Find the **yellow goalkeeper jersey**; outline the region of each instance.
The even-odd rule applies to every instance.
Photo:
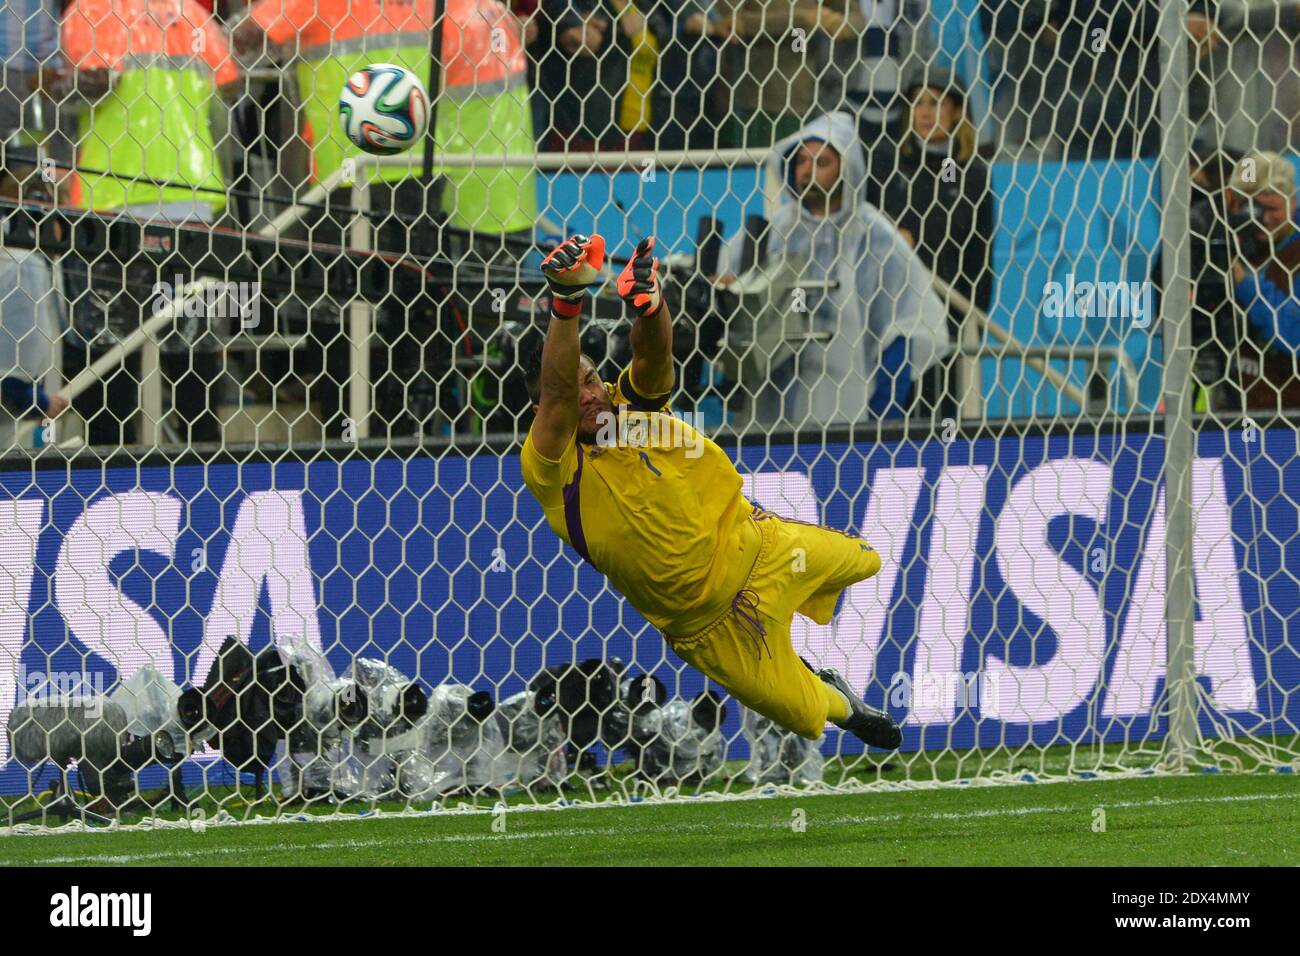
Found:
[[[733,463],[718,445],[669,411],[664,398],[653,412],[629,400],[629,370],[624,371],[616,384],[604,383],[616,409],[618,427],[607,427],[595,445],[579,443],[574,436],[559,462],[539,454],[530,432],[523,445],[521,465],[524,482],[540,503],[551,529],[608,579],[651,624],[670,635],[690,635],[724,612],[732,596],[743,584],[761,547],[761,535],[750,518],[754,506],[742,495],[742,480]]]

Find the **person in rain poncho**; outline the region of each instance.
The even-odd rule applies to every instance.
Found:
[[[809,332],[830,334],[826,339],[794,343],[795,353],[779,364],[757,400],[756,417],[766,424],[793,426],[845,425],[870,419],[901,417],[916,401],[921,375],[952,349],[942,302],[931,286],[929,274],[895,227],[879,210],[859,198],[867,172],[852,116],[837,111],[817,118],[775,146],[786,179],[781,203],[770,224],[766,255],[806,259],[803,277],[837,283],[834,288],[806,292]],[[724,271],[737,272],[744,240],[743,230],[724,246],[722,261]]]

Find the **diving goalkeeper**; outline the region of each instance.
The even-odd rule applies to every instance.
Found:
[[[720,447],[671,414],[667,403],[674,384],[671,316],[661,294],[653,238],[643,240],[618,279],[618,292],[635,316],[631,334],[633,359],[614,384],[601,382],[594,363],[579,351],[578,322],[588,287],[598,278],[606,250],[602,236],[573,236],[548,255],[541,266],[551,289],[552,307],[545,342],[526,375],[535,418],[522,450],[522,478],[541,504],[550,527],[608,580],[662,635],[681,658],[718,683],[744,705],[805,738],[818,739],[828,720],[873,746],[893,750],[901,743],[901,730],[887,714],[868,707],[834,669],[814,671],[794,651],[789,630],[796,611],[823,625],[830,622],[842,589],[879,571],[880,557],[864,540],[841,532],[785,519],[759,508],[743,497],[741,475]]]

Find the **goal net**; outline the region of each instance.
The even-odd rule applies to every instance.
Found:
[[[1296,17],[1270,4],[1120,0],[1112,4],[876,0],[258,0],[248,8],[229,0],[53,0],[5,6],[0,253],[0,828],[439,810],[650,800],[1210,771],[1293,772],[1300,761],[1300,659],[1293,627],[1300,604],[1300,369]],[[732,456],[751,502],[779,516],[858,533],[881,554],[881,572],[846,589],[830,624],[795,617],[793,647],[815,667],[833,667],[904,729],[897,752],[875,752],[834,727],[808,742],[744,707],[672,653],[659,633],[551,528],[521,478],[519,450],[533,418],[524,373],[550,315],[541,256],[572,233],[604,235],[612,260],[581,321],[581,347],[610,383],[632,359],[631,325],[611,281],[642,237],[653,235],[674,323],[675,413]],[[347,77],[374,62],[405,66],[429,91],[429,130],[396,156],[362,154],[339,127],[338,102]]]

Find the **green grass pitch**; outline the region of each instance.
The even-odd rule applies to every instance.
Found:
[[[687,798],[674,805],[633,805],[537,812],[508,809],[493,826],[493,815],[424,814],[415,818],[366,819],[171,830],[0,836],[0,865],[315,865],[790,865],[1300,865],[1300,783],[1294,774],[1236,774],[1212,774],[823,796],[813,795],[716,802]]]

